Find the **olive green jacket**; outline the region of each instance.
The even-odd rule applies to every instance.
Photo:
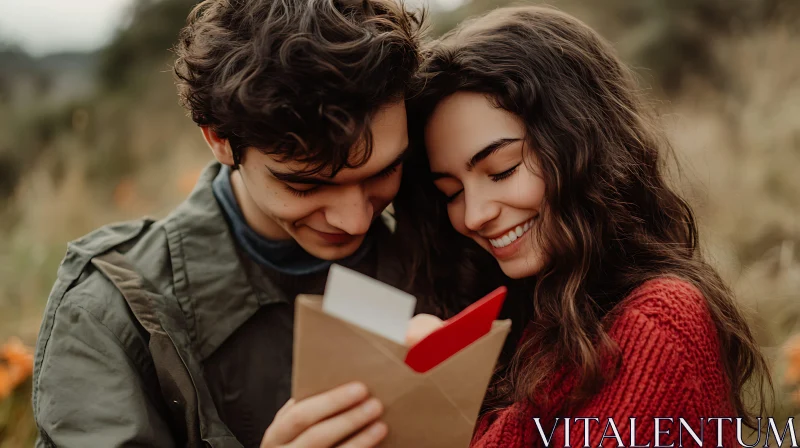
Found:
[[[35,354],[33,402],[34,412],[40,435],[37,446],[59,447],[176,446],[174,426],[169,419],[169,406],[162,393],[150,349],[150,337],[118,289],[92,260],[111,251],[121,254],[156,294],[154,316],[168,322],[164,327],[190,377],[195,390],[200,436],[206,445],[216,447],[255,446],[277,410],[289,397],[291,381],[291,345],[293,326],[293,297],[289,297],[255,264],[240,254],[210,187],[221,166],[213,164],[206,168],[191,196],[162,221],[144,219],[105,226],[69,244],[46,308]],[[374,276],[392,284],[396,269],[388,244],[378,240]],[[239,440],[233,434],[247,434],[246,440]]]

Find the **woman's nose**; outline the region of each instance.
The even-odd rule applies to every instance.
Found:
[[[464,223],[467,229],[474,232],[478,232],[489,222],[498,216],[500,210],[498,205],[494,202],[476,193],[471,195],[465,189],[465,210]]]

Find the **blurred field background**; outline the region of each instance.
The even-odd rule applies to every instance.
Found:
[[[170,68],[172,54],[168,51],[194,0],[133,0],[125,13],[125,20],[111,41],[97,51],[31,56],[11,40],[0,42],[0,448],[32,446],[34,434],[29,401],[30,354],[45,302],[67,242],[105,223],[146,215],[161,216],[187,195],[210,156],[197,129],[178,104]],[[800,0],[554,0],[548,3],[580,17],[607,37],[641,76],[643,87],[664,119],[683,169],[674,179],[694,204],[700,218],[705,251],[734,288],[743,307],[750,313],[754,331],[772,363],[776,391],[775,416],[800,415],[800,343],[792,343],[792,336],[800,333],[800,156]],[[440,0],[430,5],[433,36],[441,33],[467,17],[506,3],[502,0]]]

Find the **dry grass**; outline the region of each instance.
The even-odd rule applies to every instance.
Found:
[[[112,98],[103,100],[89,113],[82,109],[76,109],[72,128],[55,138],[47,155],[23,176],[6,210],[0,210],[0,228],[5,233],[0,240],[0,340],[16,334],[28,343],[34,343],[41,313],[61,259],[66,251],[66,243],[106,223],[137,218],[143,215],[161,216],[188,194],[195,178],[211,156],[197,129],[179,108],[169,74],[157,73],[145,94],[138,96],[134,109],[125,112],[122,122],[118,110],[132,107],[125,99]],[[92,138],[94,145],[87,145],[86,127],[99,129]],[[124,134],[124,147],[117,148],[118,134]],[[104,174],[105,170],[121,174],[117,177]]]
[[[796,61],[792,64],[786,55],[800,54],[800,39],[785,29],[773,29],[758,35],[719,43],[718,53],[730,64],[727,68],[730,84],[723,96],[715,89],[697,81],[668,107],[670,112],[666,117],[671,138],[685,170],[680,181],[698,211],[706,254],[713,260],[733,287],[742,306],[750,315],[753,329],[765,353],[772,361],[777,397],[776,412],[785,416],[800,413],[800,402],[793,400],[786,379],[789,348],[786,342],[792,335],[800,333],[800,197],[800,177],[795,173],[800,163],[800,65]]]

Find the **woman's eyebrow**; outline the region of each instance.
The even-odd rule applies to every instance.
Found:
[[[520,141],[520,138],[502,138],[492,142],[476,153],[467,163],[467,170],[470,171],[479,163],[498,150],[511,144]]]
[[[521,141],[521,138],[504,138],[500,139],[497,139],[486,146],[474,155],[467,163],[467,170],[470,171],[479,163],[495,152],[515,142]],[[431,172],[431,180],[435,181],[442,178],[456,178],[452,174],[444,172]]]

